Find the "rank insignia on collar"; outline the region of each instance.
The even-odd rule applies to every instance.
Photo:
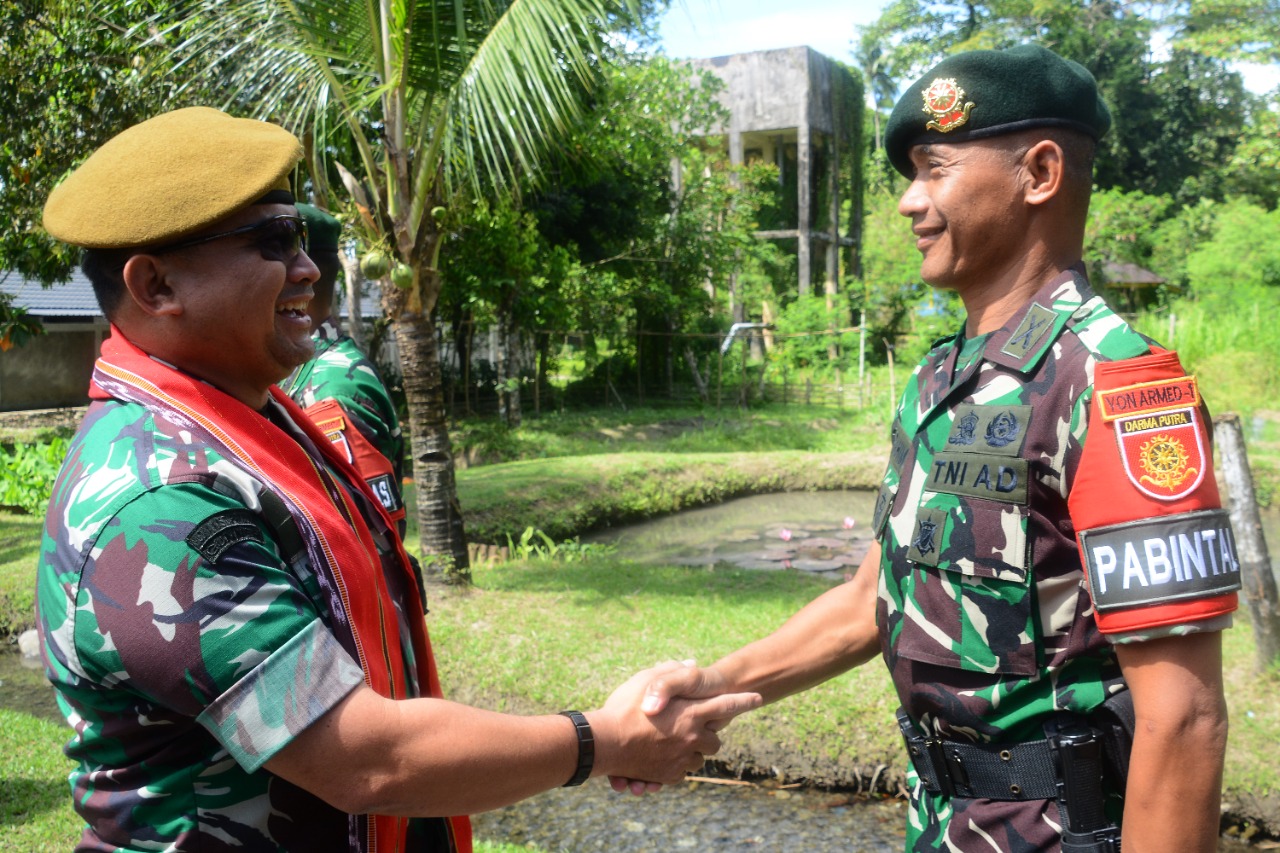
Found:
[[[926,123],[926,129],[939,131],[945,133],[960,127],[968,122],[971,109],[975,106],[972,102],[964,102],[965,91],[959,86],[954,78],[937,78],[923,91],[924,111],[935,117]]]

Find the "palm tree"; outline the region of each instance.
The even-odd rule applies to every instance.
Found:
[[[874,150],[879,151],[883,146],[881,131],[881,110],[892,106],[897,92],[897,84],[888,72],[889,56],[883,49],[884,38],[877,32],[865,32],[858,41],[855,56],[873,100],[872,118],[873,116]]]
[[[407,400],[423,562],[454,580],[469,580],[469,566],[443,398],[443,381],[434,312],[442,285],[437,263],[444,244],[443,217],[469,199],[502,194],[518,175],[536,173],[541,157],[579,114],[609,46],[608,34],[638,17],[638,0],[199,0],[182,6],[181,18],[150,29],[178,43],[175,51],[207,83],[212,76],[225,88],[227,110],[280,122],[304,140],[313,194],[322,203],[332,194],[344,196],[355,212],[361,240],[392,258],[390,274],[382,277],[383,306],[397,344]]]

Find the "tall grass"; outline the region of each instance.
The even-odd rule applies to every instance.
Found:
[[[1167,311],[1151,312],[1141,315],[1135,324],[1138,329],[1178,352],[1185,368],[1198,377],[1202,391],[1212,411],[1216,414],[1233,411],[1248,419],[1257,411],[1280,409],[1280,289],[1256,286],[1211,294],[1200,300],[1183,299],[1175,301]],[[1172,340],[1168,334],[1170,311],[1174,316]]]

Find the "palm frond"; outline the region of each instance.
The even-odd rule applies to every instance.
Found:
[[[459,194],[483,194],[512,184],[514,177],[535,172],[547,147],[579,117],[584,99],[610,50],[608,35],[616,22],[638,15],[639,0],[196,0],[178,5],[180,16],[147,24],[175,45],[174,56],[186,72],[197,70],[205,86],[215,80],[227,111],[276,121],[308,139],[313,167],[333,175],[332,151],[355,152],[352,163],[366,183],[381,228],[396,233],[402,251],[410,251],[429,205]],[[315,185],[322,191],[329,181],[321,175]]]

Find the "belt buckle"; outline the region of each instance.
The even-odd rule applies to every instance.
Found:
[[[937,738],[925,738],[925,747],[929,755],[941,793],[950,798],[957,796],[955,781],[953,777],[951,757],[946,748],[946,742]]]
[[[944,741],[942,747],[944,766],[951,788],[951,797],[971,797],[973,793],[970,784],[970,778],[959,750],[955,746]]]

